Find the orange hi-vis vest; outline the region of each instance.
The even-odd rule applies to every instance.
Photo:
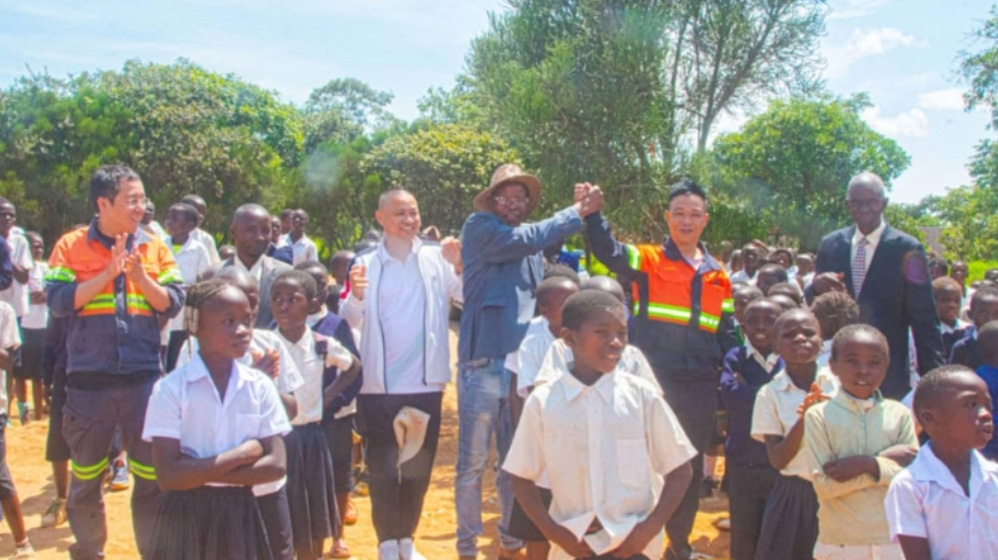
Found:
[[[677,259],[667,258],[662,245],[643,244],[639,245],[625,245],[630,267],[645,274],[647,278],[647,298],[642,298],[638,285],[633,286],[634,315],[638,317],[645,316],[650,320],[697,328],[708,333],[717,333],[723,313],[733,313],[734,309],[730,281],[722,268],[718,266],[711,266],[713,260],[705,254],[706,269],[702,273],[695,269],[681,256]]]

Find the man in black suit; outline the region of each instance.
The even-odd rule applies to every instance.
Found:
[[[910,389],[909,327],[914,337],[919,373],[923,374],[945,363],[940,327],[924,250],[915,238],[888,225],[882,217],[887,201],[883,182],[876,174],[864,172],[850,180],[846,203],[855,225],[830,233],[821,242],[815,265],[816,272],[815,287],[819,292],[829,288],[849,292],[860,306],[860,321],[874,326],[884,334],[890,346],[890,362],[887,375],[880,389],[885,397],[902,399]]]
[[[290,266],[266,255],[271,243],[271,220],[268,211],[258,204],[244,204],[238,208],[234,214],[229,233],[236,248],[236,256],[222,261],[212,267],[211,271],[216,272],[224,267],[237,266],[246,270],[258,281],[260,289],[259,311],[255,323],[255,328],[269,328],[273,320],[271,310],[270,293],[273,282],[282,272],[293,269]]]

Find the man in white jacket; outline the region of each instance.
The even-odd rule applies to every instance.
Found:
[[[448,320],[450,298],[460,299],[462,295],[460,242],[448,237],[438,244],[419,240],[420,216],[417,202],[411,193],[403,190],[391,190],[381,195],[375,216],[385,233],[376,247],[357,255],[350,269],[347,295],[339,312],[352,327],[361,331],[360,352],[365,371],[363,385],[357,400],[359,423],[368,442],[367,459],[373,520],[379,543],[379,560],[407,560],[424,558],[414,550],[413,536],[419,521],[435,455],[440,427],[442,391],[451,378]],[[428,414],[425,436],[416,456],[399,465],[399,449],[393,425],[397,414],[407,406]]]

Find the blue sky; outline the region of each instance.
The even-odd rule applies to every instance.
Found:
[[[98,69],[117,69],[129,58],[166,63],[184,56],[212,70],[232,73],[279,93],[286,100],[301,103],[311,90],[333,78],[352,76],[395,94],[392,110],[406,120],[417,115],[416,103],[431,86],[450,87],[463,66],[470,41],[488,27],[488,11],[504,9],[499,0],[146,0],[142,2],[23,0],[0,0],[0,87],[6,87],[28,67],[60,75]],[[821,50],[828,63],[825,72],[830,91],[843,96],[860,91],[868,92],[874,105],[863,116],[875,129],[895,139],[911,154],[912,165],[895,183],[892,199],[909,202],[968,182],[966,163],[976,142],[987,135],[987,114],[962,111],[962,87],[954,73],[959,50],[974,48],[967,35],[986,17],[990,3],[983,0],[829,0],[830,12]],[[746,116],[738,115],[723,119],[722,128],[735,128]]]

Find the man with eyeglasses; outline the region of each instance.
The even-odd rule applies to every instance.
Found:
[[[850,181],[845,202],[855,224],[826,235],[820,245],[815,264],[816,275],[813,284],[816,293],[835,290],[848,292],[860,306],[860,322],[870,324],[882,332],[889,342],[890,362],[887,375],[880,389],[885,397],[901,399],[910,391],[909,329],[914,339],[919,373],[923,374],[945,364],[940,323],[937,313],[924,248],[914,237],[893,228],[883,220],[883,213],[888,202],[883,181],[875,173],[863,172]]]
[[[543,277],[543,249],[582,228],[584,217],[601,209],[603,204],[602,193],[597,189],[549,218],[538,223],[523,223],[539,203],[540,181],[514,164],[503,164],[495,170],[488,188],[475,197],[474,212],[465,222],[462,233],[463,288],[464,304],[460,329],[458,387],[459,413],[459,444],[455,496],[457,515],[457,549],[461,560],[477,558],[477,537],[483,532],[481,516],[482,505],[481,484],[488,459],[489,443],[494,433],[501,464],[513,438],[507,399],[511,374],[504,368],[505,356],[519,347],[535,310],[536,290]],[[500,470],[496,482],[501,512],[499,527],[501,548],[499,558],[510,558],[524,543],[507,533],[513,497],[508,475]]]

